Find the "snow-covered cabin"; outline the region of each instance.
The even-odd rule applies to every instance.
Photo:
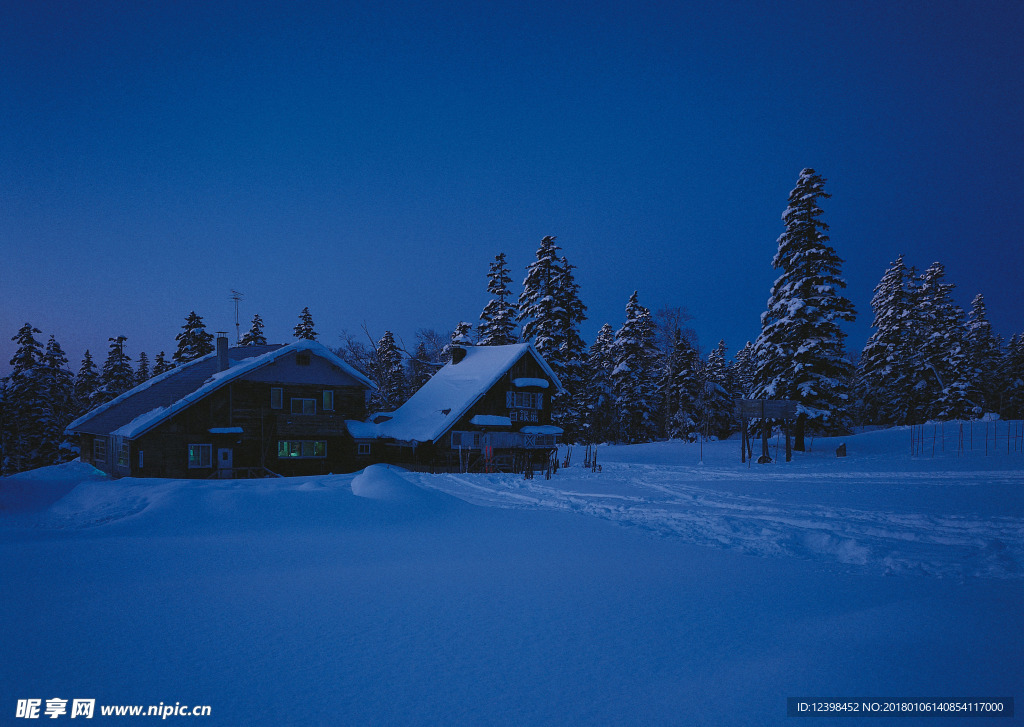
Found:
[[[564,390],[556,375],[535,348],[527,343],[501,346],[461,346],[453,348],[453,357],[404,404],[392,413],[378,414],[369,422],[348,421],[348,428],[359,445],[362,462],[383,461],[428,469],[510,469],[516,456],[537,463],[544,462],[554,449],[562,429],[551,424],[551,400],[553,395]]]
[[[345,420],[366,417],[366,396],[373,383],[321,344],[303,339],[287,345],[229,347],[227,337],[218,337],[215,352],[154,377],[93,410],[71,423],[67,431],[80,435],[81,459],[115,476],[178,477],[196,478],[318,474],[356,470],[356,444],[345,425]]]

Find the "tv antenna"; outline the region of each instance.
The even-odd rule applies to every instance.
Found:
[[[239,302],[245,297],[242,293],[232,288],[230,299],[234,301],[236,334],[236,345],[240,344],[241,341],[239,315]]]

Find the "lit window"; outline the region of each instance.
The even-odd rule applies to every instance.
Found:
[[[207,468],[211,467],[212,459],[212,444],[188,444],[188,468]]]
[[[291,398],[291,413],[296,414],[312,415],[316,413],[316,399],[295,398]]]
[[[326,457],[326,440],[279,440],[278,445],[278,457],[282,459],[315,458],[322,458]]]
[[[323,390],[323,404],[322,409],[325,411],[334,411],[334,390]]]
[[[283,389],[279,387],[271,387],[271,403],[270,405],[272,409],[283,409]]]

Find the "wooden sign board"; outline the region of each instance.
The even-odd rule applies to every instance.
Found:
[[[739,417],[746,418],[793,419],[797,418],[797,402],[790,400],[739,399],[736,404],[736,412]]]

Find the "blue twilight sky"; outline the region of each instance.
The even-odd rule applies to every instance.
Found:
[[[911,265],[943,260],[962,306],[982,291],[998,334],[1024,331],[1020,310],[1024,265],[1020,242],[1024,218],[1024,1],[961,2],[579,2],[108,2],[0,1],[0,372],[15,349],[9,340],[25,320],[59,338],[76,371],[85,347],[102,363],[110,336],[127,335],[129,354],[170,352],[187,313],[194,308],[212,330],[234,330],[231,288],[243,291],[242,329],[258,311],[272,340],[289,340],[301,308],[310,307],[323,342],[334,346],[340,329],[392,330],[410,345],[420,326],[448,331],[461,319],[475,322],[487,299],[485,273],[496,252],[506,252],[518,286],[542,236],[555,235],[576,270],[589,318],[582,331],[589,344],[602,322],[618,327],[633,289],[647,307],[686,306],[705,351],[723,337],[731,353],[758,333],[787,195],[806,166],[828,179],[825,213],[859,316],[847,345],[858,351],[869,333],[871,291],[889,262],[902,252]]]

